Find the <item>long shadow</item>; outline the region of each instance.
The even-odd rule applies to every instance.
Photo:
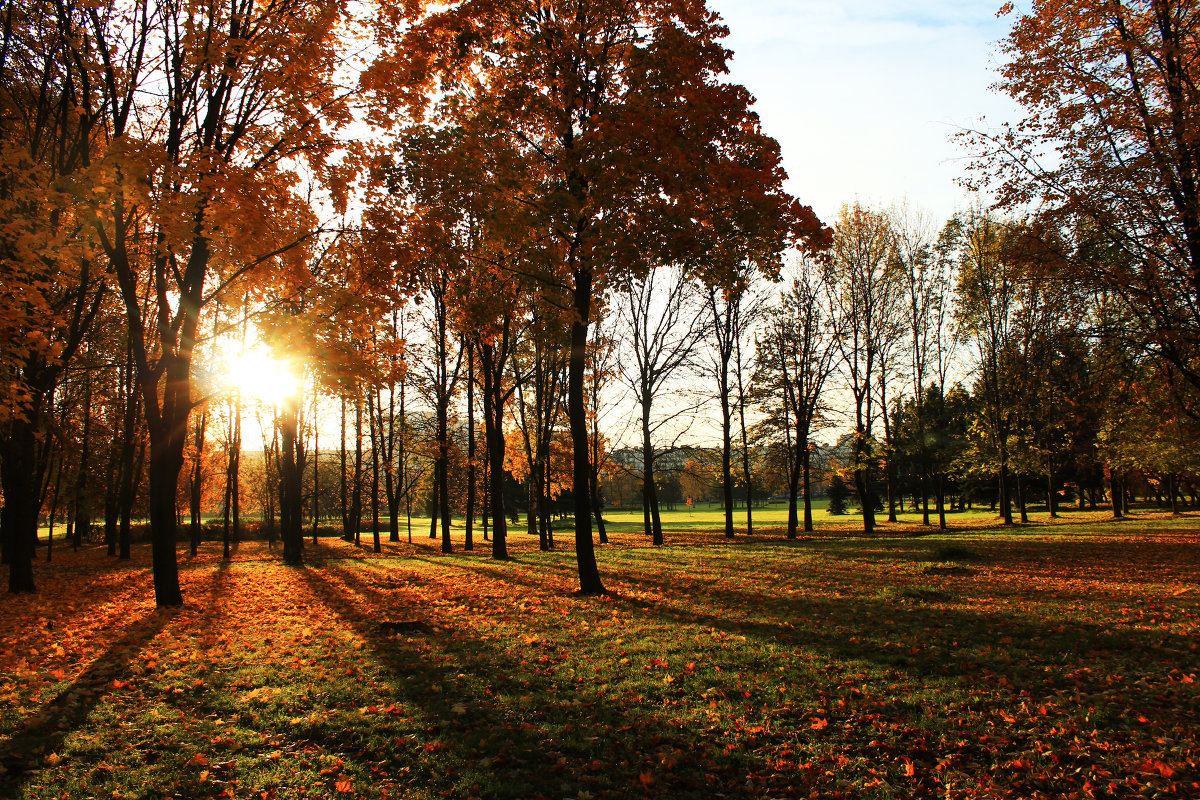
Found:
[[[170,620],[177,615],[179,609],[156,609],[141,619],[129,625],[117,640],[64,690],[51,700],[41,705],[38,711],[8,737],[0,742],[0,763],[7,771],[0,781],[0,790],[15,793],[41,765],[32,760],[35,753],[54,752],[71,732],[81,727],[90,713],[110,690],[113,681],[128,673],[128,667],[149,641],[159,634]]]
[[[1123,674],[1128,708],[1155,707],[1188,716],[1186,709],[1174,707],[1183,702],[1200,715],[1200,696],[1193,692],[1164,693],[1164,676],[1175,670],[1194,673],[1200,661],[1192,637],[1160,630],[1121,629],[1097,622],[1064,622],[998,612],[976,612],[951,607],[921,600],[919,594],[892,599],[800,597],[771,601],[749,592],[711,587],[688,594],[678,583],[627,577],[628,581],[647,587],[665,598],[645,612],[665,620],[685,619],[733,634],[741,634],[788,646],[814,649],[830,657],[869,664],[922,681],[934,677],[970,685],[984,674],[1042,700],[1060,691],[1104,691],[1113,688],[1110,676]],[[710,613],[702,608],[744,608],[749,606],[768,613],[768,620],[748,620]],[[701,599],[701,603],[679,602],[680,598]],[[1150,680],[1139,683],[1136,673]]]
[[[773,644],[815,651],[829,658],[872,666],[921,683],[934,680],[971,686],[983,676],[1044,701],[1058,692],[1102,692],[1112,690],[1111,675],[1124,675],[1126,706],[1156,708],[1175,716],[1200,713],[1200,697],[1178,685],[1172,690],[1162,678],[1173,670],[1192,673],[1200,666],[1192,637],[1166,631],[1114,626],[1100,622],[1049,620],[998,611],[978,612],[945,605],[958,599],[953,590],[892,587],[887,596],[825,598],[800,594],[768,595],[754,588],[768,585],[759,571],[747,571],[747,589],[671,575],[668,579],[639,574],[623,574],[620,581],[664,598],[657,604],[619,596],[615,600],[668,624],[678,625],[680,620]],[[448,565],[531,590],[546,586],[533,575],[489,569],[466,563]],[[753,609],[757,620],[738,616],[738,609]],[[730,613],[714,613],[707,609],[730,609]]]
[[[542,791],[559,797],[633,785],[656,749],[684,743],[680,732],[667,718],[629,697],[619,701],[599,693],[590,682],[560,673],[564,654],[542,647],[511,642],[512,650],[485,639],[455,622],[448,609],[424,609],[438,627],[424,634],[390,637],[374,621],[363,616],[362,608],[391,614],[397,600],[380,593],[359,571],[340,567],[327,567],[328,576],[307,569],[302,578],[315,595],[366,640],[373,654],[393,675],[398,701],[421,710],[434,738],[465,763],[491,763],[505,779],[497,797],[531,797]],[[705,772],[698,763],[688,770],[682,762],[669,783],[654,787],[675,796],[707,796]],[[614,723],[626,733],[614,733]]]

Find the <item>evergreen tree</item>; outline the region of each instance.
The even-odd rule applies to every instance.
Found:
[[[847,501],[852,493],[839,472],[834,471],[827,492],[829,502],[827,510],[830,515],[844,515],[847,511]]]

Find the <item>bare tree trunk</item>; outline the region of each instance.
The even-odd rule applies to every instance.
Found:
[[[735,534],[733,518],[734,512],[733,485],[731,469],[732,455],[731,429],[732,423],[729,402],[729,395],[726,376],[723,386],[719,387],[722,418],[722,442],[721,459],[722,481],[722,494],[724,509],[725,531],[725,538],[734,538]],[[647,535],[651,532],[647,525]],[[642,425],[646,427],[645,420]]]
[[[318,530],[320,513],[319,440],[319,420],[317,411],[319,394],[314,390],[313,413],[313,447],[312,451],[313,473],[312,521],[311,533],[314,547],[318,546]]]
[[[79,465],[75,490],[75,516],[74,535],[72,539],[72,547],[76,552],[82,545],[84,535],[90,530],[92,518],[90,487],[91,430],[92,426],[92,381],[89,373],[85,377],[84,414]],[[36,535],[36,516],[34,530]]]
[[[369,425],[371,434],[371,457],[372,477],[371,504],[373,539],[373,553],[382,553],[381,541],[379,492],[380,486],[380,448],[382,444],[382,420],[376,419],[377,394],[373,388],[368,398]]]
[[[576,266],[574,273],[574,307],[578,317],[571,322],[570,349],[568,367],[568,418],[572,444],[573,467],[572,472],[572,490],[574,505],[576,556],[580,585],[580,592],[585,595],[602,594],[605,590],[596,561],[591,527],[592,511],[587,487],[590,468],[587,419],[584,386],[586,370],[586,350],[592,298],[592,274],[588,268]]]
[[[195,435],[194,441],[195,451],[191,478],[190,495],[190,541],[192,558],[197,556],[201,536],[201,505],[204,473],[203,466],[203,460],[206,430],[209,410],[205,409],[201,414],[194,431]]]
[[[473,526],[476,503],[476,443],[474,386],[475,378],[475,358],[473,345],[468,338],[466,342],[468,375],[467,382],[467,423],[468,433],[467,474],[467,492],[464,525],[464,551],[473,551]]]
[[[300,422],[299,418],[300,400],[298,396],[284,398],[277,426],[279,432],[281,451],[277,457],[280,522],[284,563],[296,566],[303,565],[303,531],[302,527],[304,454],[300,431]]]

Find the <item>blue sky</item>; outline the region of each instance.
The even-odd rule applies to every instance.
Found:
[[[970,202],[953,180],[963,172],[965,152],[948,138],[956,129],[1018,119],[1014,103],[988,88],[997,78],[998,42],[1006,33],[1013,19],[995,17],[1001,0],[842,0],[708,0],[732,31],[725,44],[734,52],[730,77],[754,93],[765,131],[781,142],[790,191],[831,224],[841,203],[857,200],[881,207],[903,199],[941,219]]]

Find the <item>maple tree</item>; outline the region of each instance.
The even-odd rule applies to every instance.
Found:
[[[98,189],[91,225],[114,278],[126,312],[150,444],[151,526],[155,548],[155,593],[160,605],[181,604],[175,553],[175,489],[183,462],[188,418],[194,404],[191,373],[202,308],[270,267],[306,258],[306,245],[318,226],[310,206],[295,191],[297,162],[307,162],[315,174],[322,173],[337,143],[329,130],[349,120],[349,101],[334,77],[340,55],[339,28],[344,12],[343,6],[302,0],[265,6],[246,0],[219,7],[193,2],[154,6],[146,0],[131,0],[88,10],[88,39],[96,44],[91,80],[99,95],[94,110],[104,131],[106,180]]]
[[[6,6],[0,52],[0,163],[4,166],[0,186],[0,396],[0,424],[3,428],[4,452],[0,469],[5,504],[0,519],[0,537],[9,568],[9,592],[35,591],[32,563],[38,515],[58,431],[54,422],[55,393],[70,366],[87,348],[87,340],[102,305],[106,289],[93,241],[85,229],[86,205],[80,196],[98,175],[94,161],[98,147],[95,121],[89,110],[96,100],[85,63],[94,53],[73,55],[85,23],[86,8],[71,2],[58,5],[35,2],[20,7]],[[86,479],[86,464],[78,472],[77,487]]]
[[[764,255],[777,254],[787,237],[816,234],[816,218],[779,189],[782,178],[777,145],[762,134],[749,110],[750,97],[742,87],[719,81],[728,54],[718,42],[725,32],[717,17],[696,0],[607,0],[551,4],[522,0],[495,3],[470,0],[433,10],[400,32],[390,19],[381,21],[382,45],[394,55],[388,66],[375,69],[374,86],[399,86],[391,106],[425,108],[436,86],[438,112],[446,117],[484,115],[499,122],[519,148],[527,181],[521,195],[543,237],[542,288],[571,312],[568,381],[568,418],[574,450],[573,481],[577,557],[582,592],[594,594],[603,590],[592,547],[589,440],[584,387],[588,330],[593,321],[593,299],[623,276],[642,274],[656,264],[688,261],[716,243],[700,233],[723,212],[726,220],[752,221],[753,240]]]
[[[1022,209],[1037,201],[1042,214],[1063,230],[1075,230],[1102,242],[1107,256],[1096,260],[1083,248],[1069,254],[1074,276],[1123,300],[1140,330],[1143,344],[1171,363],[1190,384],[1200,387],[1200,136],[1200,104],[1195,93],[1200,67],[1193,56],[1198,46],[1200,11],[1194,3],[1177,0],[1083,2],[1079,0],[1039,0],[1015,19],[1012,31],[1001,45],[1005,58],[998,87],[1021,104],[1026,118],[1018,125],[964,135],[979,155],[971,181],[991,185],[1007,208]],[[1011,2],[1001,12],[1013,13]]]

